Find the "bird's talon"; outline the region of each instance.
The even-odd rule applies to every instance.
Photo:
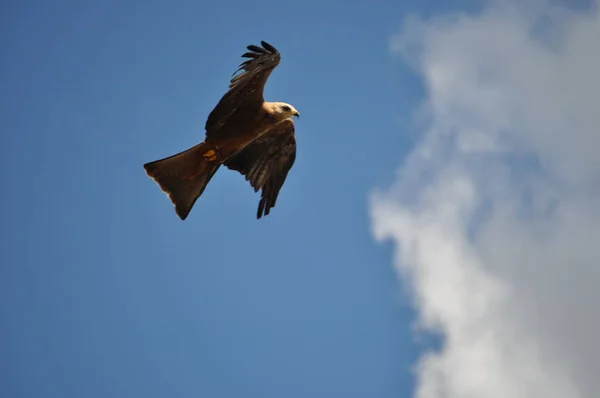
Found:
[[[217,155],[215,150],[213,148],[202,155],[206,160],[210,161],[214,161],[217,159]]]

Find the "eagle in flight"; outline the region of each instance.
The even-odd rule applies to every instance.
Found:
[[[266,41],[261,41],[261,46],[249,45],[242,57],[247,58],[234,73],[229,84],[229,88],[206,119],[204,141],[184,151],[169,157],[144,164],[145,173],[158,184],[161,190],[167,194],[181,220],[185,219],[213,176],[222,165],[243,175],[257,193],[260,188],[261,196],[257,212],[257,219],[269,214],[270,209],[274,207],[280,190],[295,160],[296,154],[295,130],[292,116],[299,118],[299,113],[292,105],[281,102],[266,102],[263,97],[263,89],[268,78],[280,62],[280,52]]]

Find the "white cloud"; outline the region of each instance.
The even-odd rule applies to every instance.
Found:
[[[563,398],[596,397],[600,391],[600,287],[600,44],[600,16],[593,10],[575,12],[543,1],[514,3],[507,1],[491,3],[478,15],[457,14],[426,21],[408,17],[404,31],[392,39],[392,51],[403,56],[423,78],[427,99],[419,114],[428,116],[421,140],[401,166],[396,183],[389,190],[372,195],[371,208],[374,236],[379,240],[391,239],[396,245],[394,265],[410,287],[422,327],[442,333],[444,340],[441,350],[427,352],[418,365],[417,398]]]

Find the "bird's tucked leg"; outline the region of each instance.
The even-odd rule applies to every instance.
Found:
[[[210,151],[205,152],[202,156],[208,161],[215,161],[217,158],[217,152],[213,149],[208,150]]]

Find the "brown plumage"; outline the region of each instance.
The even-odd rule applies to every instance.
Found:
[[[257,219],[267,215],[275,205],[278,194],[295,160],[296,148],[294,123],[290,117],[300,115],[293,106],[282,102],[266,102],[263,97],[264,86],[272,71],[277,67],[281,59],[279,51],[268,43],[261,41],[262,47],[250,44],[242,56],[249,59],[241,63],[238,69],[230,80],[229,88],[209,115],[205,125],[205,140],[187,150],[166,158],[147,163],[144,168],[148,176],[152,178],[169,197],[175,208],[176,213],[182,220],[186,219],[191,209],[221,165],[244,175],[256,192],[261,189],[261,197],[257,212]]]

